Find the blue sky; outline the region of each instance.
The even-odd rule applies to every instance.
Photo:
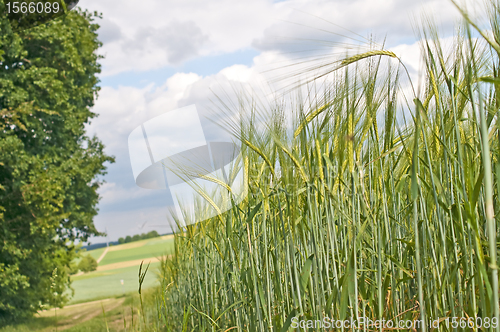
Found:
[[[176,0],[81,0],[79,6],[85,9],[101,12],[104,17],[97,22],[102,26],[98,32],[104,47],[99,51],[104,56],[100,78],[101,91],[93,109],[99,115],[87,128],[89,135],[96,135],[106,144],[106,153],[116,156],[116,163],[109,166],[100,193],[102,197],[95,223],[99,231],[107,231],[109,240],[116,240],[120,237],[153,230],[163,233],[170,231],[165,216],[170,201],[166,191],[139,188],[135,183],[128,153],[127,138],[131,131],[145,121],[169,111],[193,104],[203,113],[216,93],[231,92],[231,87],[242,85],[265,85],[270,76],[265,73],[268,68],[282,68],[273,74],[286,73],[282,65],[299,55],[346,53],[346,43],[362,46],[363,37],[372,35],[381,43],[386,37],[386,47],[400,55],[414,74],[418,68],[418,46],[413,32],[412,19],[423,12],[434,13],[445,35],[457,20],[456,12],[447,0],[412,1],[408,0],[290,0],[280,1],[264,0],[240,1],[218,0],[207,1],[195,0],[180,1]],[[216,139],[227,134],[213,125],[205,133],[206,139]],[[91,243],[102,242],[105,238],[92,238]]]

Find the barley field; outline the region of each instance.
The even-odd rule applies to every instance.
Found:
[[[489,27],[478,26],[460,6],[464,22],[457,30],[452,47],[442,47],[437,30],[431,23],[423,24],[418,33],[422,43],[422,82],[408,82],[408,71],[395,53],[379,48],[333,60],[323,70],[332,77],[324,90],[303,96],[292,93],[267,106],[242,98],[239,107],[245,110],[239,121],[227,121],[226,126],[241,143],[248,197],[225,214],[184,228],[175,235],[175,255],[162,262],[161,292],[157,293],[157,305],[143,316],[144,328],[159,331],[294,331],[293,320],[353,319],[390,320],[396,325],[399,321],[438,320],[440,331],[500,330],[498,272],[500,192],[500,72],[500,6],[498,1],[488,1],[487,8]],[[460,323],[456,328],[444,323],[457,316]],[[381,326],[365,325],[361,330],[382,330]],[[424,331],[433,330],[425,324],[414,330]],[[298,327],[301,331],[322,329]]]

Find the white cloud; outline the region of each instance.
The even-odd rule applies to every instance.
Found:
[[[422,0],[418,1],[406,0],[350,0],[324,1],[292,0],[282,4],[281,21],[277,20],[264,30],[264,37],[254,39],[253,46],[261,50],[277,50],[297,56],[303,55],[305,51],[313,52],[319,52],[336,47],[344,50],[352,45],[362,45],[367,46],[368,39],[372,39],[381,44],[385,41],[385,45],[392,46],[415,39],[414,28],[419,25],[424,14],[428,16],[433,14],[445,34],[452,33],[452,29],[459,16],[458,10],[448,0]],[[468,4],[475,4],[475,0],[468,0]]]
[[[100,27],[98,31],[99,40],[105,44],[107,44],[118,40],[122,38],[122,34],[120,26],[117,24],[111,19],[107,19],[105,20],[101,20],[99,21]]]
[[[198,25],[192,21],[188,21],[180,22],[175,20],[165,26],[156,28],[152,27],[141,27],[132,38],[123,39],[120,45],[123,53],[129,57],[138,59],[141,55],[151,53],[144,50],[156,50],[158,58],[157,61],[165,61],[169,64],[178,64],[199,54],[202,46],[207,43],[209,37],[203,33]],[[157,65],[156,63],[147,62],[142,65]]]
[[[99,189],[99,193],[102,198],[99,205],[104,206],[118,203],[133,199],[138,199],[147,196],[151,193],[145,190],[141,190],[139,187],[133,188],[125,188],[121,185],[116,183],[108,182],[102,185]]]
[[[200,79],[198,75],[191,73],[178,73],[169,78],[163,86],[157,87],[151,84],[144,88],[140,88],[121,86],[117,88],[103,87],[99,93],[99,97],[96,102],[93,111],[99,115],[93,120],[87,131],[91,135],[96,134],[104,143],[107,147],[107,151],[112,154],[122,150],[127,137],[130,132],[145,121],[169,110],[178,108],[178,102],[184,95],[188,87],[194,82]]]
[[[162,234],[170,232],[170,225],[167,220],[167,215],[168,211],[167,207],[149,207],[130,211],[117,211],[101,213],[96,217],[94,222],[97,229],[102,232],[108,231],[108,240],[115,241],[120,237],[124,237],[128,235],[132,235],[149,232],[155,230]],[[96,237],[92,239],[91,242],[98,242],[105,241],[105,238]]]
[[[110,166],[109,173],[106,177],[108,183],[104,184],[99,191],[102,198],[99,206],[103,212],[99,214],[99,225],[104,222],[104,215],[112,226],[117,219],[121,219],[124,209],[131,210],[132,215],[142,206],[149,206],[153,209],[165,208],[168,204],[167,194],[163,191],[143,189],[136,187],[130,163],[127,143],[130,132],[146,121],[166,112],[188,105],[195,104],[202,115],[203,125],[207,140],[228,140],[228,134],[224,134],[219,126],[212,124],[203,108],[208,105],[208,100],[214,97],[214,92],[221,94],[223,89],[229,89],[232,85],[258,76],[254,69],[243,66],[233,66],[223,70],[218,74],[207,77],[201,77],[192,73],[179,73],[172,76],[161,86],[150,85],[144,88],[118,86],[117,88],[103,87],[93,109],[99,116],[93,120],[86,130],[89,135],[96,135],[105,143],[107,153],[116,157],[116,163]],[[164,215],[155,222],[166,221]],[[165,199],[158,199],[159,195],[163,195]],[[107,230],[111,232],[111,225]]]
[[[254,74],[253,70],[244,65],[235,65],[231,66],[224,69],[219,73],[224,76],[229,80],[237,82],[246,83],[250,83],[251,79],[254,78],[255,74]]]
[[[276,3],[270,0],[216,0],[210,1],[144,0],[140,2],[129,0],[88,0],[80,5],[92,11],[96,10],[103,13],[102,27],[99,33],[104,45],[102,52],[106,57],[103,61],[103,77],[127,71],[146,71],[180,63],[193,57],[228,53],[254,46],[259,50],[302,51],[306,48],[319,49],[331,47],[335,42],[366,43],[366,40],[356,34],[366,37],[371,33],[380,44],[387,36],[390,47],[400,43],[409,43],[414,37],[412,22],[424,12],[437,15],[443,29],[449,32],[458,17],[458,12],[448,0],[358,0],[354,1],[294,0]],[[358,41],[349,40],[339,35],[347,35]],[[471,5],[477,0],[466,0]]]
[[[261,35],[266,26],[270,24],[270,17],[277,16],[275,6],[268,0],[238,1],[222,0],[208,1],[144,0],[140,2],[129,0],[109,0],[105,1],[89,0],[80,5],[92,11],[96,10],[103,13],[103,22],[104,45],[102,52],[106,57],[103,61],[103,76],[111,75],[126,71],[144,71],[179,63],[193,56],[228,53],[249,47],[253,39]],[[117,24],[121,30],[120,39],[109,39],[109,35],[117,37],[116,29],[112,30],[111,24],[104,23],[109,20]]]

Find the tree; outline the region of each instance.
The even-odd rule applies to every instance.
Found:
[[[130,236],[126,236],[125,240],[125,244],[126,243],[132,242],[132,238]]]
[[[121,237],[118,239],[118,243],[120,244],[124,244],[125,243],[125,239]]]
[[[85,255],[81,260],[78,265],[78,269],[83,272],[88,272],[95,271],[97,268],[98,264],[96,260],[91,256],[89,255]]]
[[[0,320],[21,318],[35,312],[46,302],[62,307],[68,296],[65,291],[70,285],[68,270],[71,261],[75,256],[75,240],[86,242],[91,235],[102,235],[96,229],[93,222],[99,197],[97,190],[102,183],[97,176],[105,174],[105,163],[114,161],[103,152],[104,146],[96,137],[86,137],[85,125],[96,115],[90,111],[98,92],[97,75],[100,71],[96,51],[101,45],[97,38],[98,25],[92,22],[97,14],[77,10],[46,24],[14,33],[6,17],[0,17],[0,300]],[[0,12],[4,12],[4,4],[0,0]]]
[[[77,264],[73,262],[72,261],[67,269],[67,273],[71,275],[74,274],[78,273],[78,271],[79,269]]]
[[[152,238],[159,237],[159,235],[157,231],[153,230],[154,231],[150,231],[148,234],[148,238]]]

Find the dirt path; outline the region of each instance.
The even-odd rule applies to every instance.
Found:
[[[100,256],[97,260],[98,265],[100,262],[104,257],[107,253],[109,249],[109,247],[106,247],[102,254]]]
[[[97,267],[97,271],[102,271],[111,270],[128,267],[134,266],[138,266],[140,265],[142,261],[144,261],[143,266],[147,266],[148,262],[154,263],[159,261],[158,258],[149,258],[145,259],[141,259],[135,260],[116,263],[108,264],[100,266]]]
[[[61,331],[65,330],[103,314],[103,307],[105,312],[108,312],[121,306],[125,300],[125,298],[121,298],[117,299],[107,299],[72,305],[64,307],[63,309],[57,309],[57,316],[61,318],[59,322],[58,320],[57,329]],[[54,316],[55,314],[55,309],[48,310],[39,312],[39,316],[43,317]],[[50,331],[52,331],[51,327]]]

